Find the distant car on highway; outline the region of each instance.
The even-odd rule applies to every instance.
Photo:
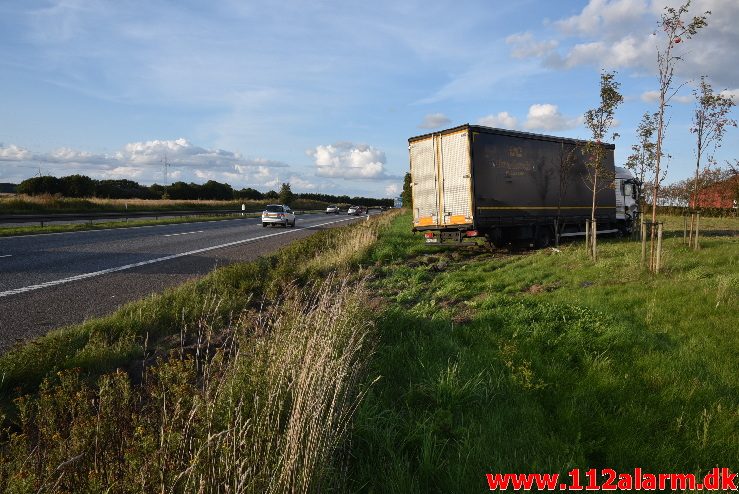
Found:
[[[352,206],[348,209],[347,214],[350,215],[354,215],[358,216],[361,215],[366,214],[366,210],[367,209],[362,206]]]
[[[263,228],[269,225],[281,224],[285,227],[289,226],[294,227],[296,220],[294,212],[286,205],[278,205],[274,204],[272,205],[267,205],[265,211],[263,211],[261,219]]]
[[[326,214],[339,214],[339,207],[335,205],[329,205],[326,209]]]

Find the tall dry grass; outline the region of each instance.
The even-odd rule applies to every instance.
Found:
[[[340,234],[327,238],[325,248],[321,253],[314,256],[302,265],[302,270],[308,272],[314,271],[323,272],[351,267],[365,255],[376,242],[380,231],[384,229],[400,214],[400,210],[396,209],[378,216],[373,216],[346,229],[342,229]]]
[[[0,458],[0,486],[4,492],[164,492],[303,493],[342,488],[341,446],[351,419],[363,394],[359,385],[373,347],[373,326],[362,303],[367,293],[363,282],[350,284],[331,276],[303,287],[287,287],[281,298],[257,311],[243,311],[226,332],[214,332],[212,322],[204,318],[183,330],[181,349],[145,368],[140,387],[132,384],[130,376],[122,371],[100,377],[95,384],[86,382],[77,371],[66,371],[44,382],[38,395],[19,398],[17,428],[4,431],[5,443]]]

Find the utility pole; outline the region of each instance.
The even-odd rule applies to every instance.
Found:
[[[163,161],[162,159],[163,167],[164,187],[166,188],[168,184],[168,168],[170,165],[168,161],[167,154],[165,150],[165,155]]]

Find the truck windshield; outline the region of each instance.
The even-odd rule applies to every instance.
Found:
[[[624,185],[624,196],[629,197],[633,197],[633,194],[632,185],[627,183],[627,184]]]

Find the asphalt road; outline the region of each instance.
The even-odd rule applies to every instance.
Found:
[[[354,218],[343,215],[308,214],[297,216],[296,228],[269,227],[263,228],[259,219],[250,218],[208,222],[0,238],[0,353],[19,342],[44,334],[52,329],[110,313],[121,305],[205,274],[217,267],[235,262],[252,260],[294,240],[311,234],[318,230],[347,224]]]

